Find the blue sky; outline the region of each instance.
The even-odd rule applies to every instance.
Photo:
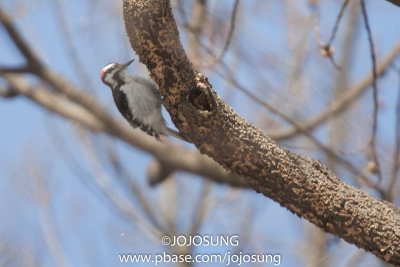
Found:
[[[50,205],[61,246],[71,266],[119,266],[116,255],[121,252],[136,252],[159,253],[164,249],[159,243],[147,240],[139,231],[137,227],[121,215],[87,175],[88,168],[73,131],[73,126],[68,121],[48,112],[26,99],[19,97],[14,99],[0,99],[0,119],[2,123],[0,145],[0,210],[2,221],[0,228],[0,240],[4,238],[23,251],[30,251],[39,256],[42,266],[53,266],[57,263],[48,252],[41,228],[40,217],[44,207],[40,205],[40,195],[30,195],[38,185],[29,178],[26,166],[33,165],[48,172],[47,186],[50,193]],[[242,1],[239,19],[243,26],[237,28],[231,49],[224,59],[228,62],[238,61],[237,79],[243,84],[252,85],[254,93],[272,100],[281,90],[286,78],[286,71],[293,62],[293,56],[288,50],[285,16],[285,8],[276,1],[267,1],[257,9],[255,1]],[[247,223],[245,218],[235,221],[229,220],[239,214],[255,214],[251,222],[252,230],[248,233],[252,242],[240,237],[248,250],[282,253],[282,266],[295,266],[303,263],[299,257],[302,242],[305,237],[304,230],[305,221],[295,216],[274,202],[252,191],[233,191],[227,186],[213,185],[212,190],[216,208],[210,213],[209,218],[201,229],[202,233],[239,233]],[[92,91],[100,101],[118,116],[109,91],[100,81],[100,69],[111,61],[123,62],[135,56],[126,40],[120,12],[113,1],[60,1],[64,14],[69,18],[70,30],[74,33],[72,43],[94,88],[84,88]],[[69,58],[54,8],[54,3],[50,1],[38,1],[38,6],[29,6],[26,14],[22,13],[15,17],[24,36],[48,65],[80,87],[85,87]],[[115,148],[135,181],[145,193],[156,208],[172,203],[163,203],[164,186],[149,188],[146,183],[146,168],[151,160],[150,156],[102,135],[89,135],[97,146],[100,160],[104,161],[107,144]],[[400,9],[384,1],[367,1],[370,12],[370,22],[376,45],[378,58],[388,53],[395,43],[400,41]],[[328,60],[320,59],[311,31],[309,38],[311,52],[306,61],[305,70],[313,74],[308,82],[312,92],[323,100],[306,106],[303,116],[323,108],[329,98],[334,72]],[[215,72],[208,72],[210,80],[219,95],[230,97],[230,103],[239,114],[267,131],[268,124],[263,123],[264,114],[269,114],[264,108],[254,104],[235,89],[230,88]],[[394,102],[398,92],[398,77],[392,71],[378,83],[381,89],[380,100],[385,104],[381,111],[379,139],[385,141],[382,147],[391,146],[389,140],[393,140]],[[179,229],[187,227],[203,182],[197,177],[180,174],[176,180]],[[356,81],[368,73],[371,67],[364,28],[360,24],[358,33],[350,81]],[[19,65],[24,61],[0,27],[0,65]],[[321,5],[321,31],[327,39],[338,9],[336,1],[327,1]],[[252,59],[257,58],[261,51],[276,57],[282,67],[270,66],[252,67]],[[111,168],[106,166],[107,171],[118,189],[127,194],[128,189],[116,178]],[[144,66],[137,64],[130,68],[130,72],[146,75]],[[342,241],[337,242],[348,249],[344,259],[356,249]],[[10,0],[2,3],[11,13],[15,6]],[[311,11],[305,4],[297,12],[306,14]],[[235,47],[247,58],[236,58]],[[339,255],[339,249],[334,246],[330,249],[333,255]],[[271,83],[272,88],[260,89],[261,80],[265,85]],[[356,130],[361,128],[353,122],[349,125]],[[222,200],[231,197],[232,201],[225,205]],[[343,32],[340,28],[337,40],[341,40]],[[310,152],[313,157],[323,156],[316,152]],[[280,100],[294,96],[285,94]],[[366,259],[375,259],[370,254]]]

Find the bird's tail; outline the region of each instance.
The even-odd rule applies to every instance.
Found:
[[[184,139],[183,138],[178,131],[175,130],[168,127],[167,126],[167,130],[168,134],[176,138],[180,139],[184,141],[187,141]]]

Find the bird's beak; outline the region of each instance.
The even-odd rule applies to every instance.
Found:
[[[127,68],[133,61],[134,63],[134,59],[131,60],[127,62],[128,63],[122,64],[123,69],[124,68]]]

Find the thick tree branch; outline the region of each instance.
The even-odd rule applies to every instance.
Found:
[[[276,201],[298,215],[305,218],[319,227],[375,254],[386,261],[395,264],[400,264],[400,209],[391,203],[377,199],[345,183],[331,173],[319,162],[289,151],[279,146],[267,136],[237,114],[217,96],[207,79],[192,66],[180,42],[178,30],[168,0],[124,0],[123,6],[126,30],[132,47],[149,70],[167,104],[167,108],[173,121],[185,138],[193,142],[201,152],[207,154],[226,168],[244,177],[255,190]]]

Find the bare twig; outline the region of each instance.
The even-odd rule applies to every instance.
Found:
[[[60,114],[74,121],[81,123],[92,130],[96,132],[104,130],[104,124],[96,117],[85,109],[78,105],[66,100],[58,95],[51,93],[47,90],[41,87],[31,88],[22,78],[18,78],[14,75],[9,75],[3,74],[3,77],[8,81],[13,92],[24,96],[34,101],[43,106],[47,109],[55,113]]]
[[[335,99],[341,96],[347,89],[349,85],[348,83],[349,69],[353,52],[354,52],[354,43],[356,39],[356,35],[355,33],[357,28],[358,14],[358,10],[359,6],[357,1],[352,1],[348,11],[346,25],[344,25],[344,31],[342,35],[342,40],[340,43],[340,47],[341,53],[339,63],[340,61],[341,71],[336,74],[335,81],[331,94],[331,99]],[[341,146],[349,138],[348,134],[349,134],[346,124],[348,123],[348,119],[345,115],[340,118],[331,118],[327,121],[327,125],[329,133],[329,146],[337,151],[337,148]],[[335,172],[337,166],[333,160],[328,156],[327,163],[330,169],[331,169]]]
[[[226,183],[236,187],[248,188],[249,186],[247,182],[237,175],[229,173],[210,158],[195,151],[191,151],[175,145],[165,143],[155,142],[154,139],[145,135],[132,130],[127,124],[116,118],[110,115],[102,108],[102,113],[111,118],[106,121],[100,119],[91,112],[81,106],[67,100],[40,87],[38,87],[34,90],[18,76],[9,74],[11,75],[2,75],[8,81],[15,92],[28,98],[47,109],[71,120],[80,123],[84,126],[95,132],[104,132],[111,136],[121,139],[130,145],[154,155],[157,158],[162,161],[175,170],[180,170],[201,175],[218,183]]]
[[[306,235],[306,242],[301,242],[300,249],[303,260],[306,266],[312,267],[325,266],[332,266],[333,260],[331,255],[329,252],[329,243],[332,238],[331,236],[310,224],[305,224],[304,231]],[[309,252],[312,251],[312,253]]]
[[[10,87],[11,88],[4,89],[0,87],[0,96],[6,98],[10,98],[15,97],[19,95],[14,89]]]
[[[394,195],[394,190],[400,167],[400,81],[398,89],[399,88],[398,92],[396,108],[395,125],[395,143],[394,141],[395,146],[392,165],[390,178],[387,187],[387,193],[385,199],[389,201],[393,201]],[[396,68],[397,71],[400,79],[400,69]]]
[[[20,72],[19,69],[27,71],[36,75],[42,80],[51,86],[55,90],[66,96],[73,101],[83,106],[97,116],[107,121],[113,120],[111,118],[97,102],[89,95],[79,91],[68,81],[50,69],[44,66],[34,52],[25,41],[17,29],[9,15],[0,7],[0,22],[4,27],[9,35],[20,51],[25,56],[27,63],[26,67],[10,68],[3,68],[3,74],[7,70],[19,70],[13,72]]]
[[[230,25],[227,37],[223,48],[217,57],[212,60],[212,62],[203,67],[208,68],[211,66],[216,64],[221,61],[229,47],[230,43],[231,43],[232,39],[235,29],[236,18],[239,4],[239,0],[235,0],[233,8],[231,14]]]
[[[47,166],[33,158],[30,158],[30,160],[26,162],[26,168],[24,176],[27,176],[28,182],[31,184],[29,193],[37,206],[38,215],[43,237],[48,250],[56,263],[56,266],[65,267],[71,266],[70,262],[64,250],[60,241],[56,223],[51,207],[51,195],[49,189],[49,170],[48,166],[52,166],[52,164],[46,161]]]
[[[127,171],[121,163],[121,161],[118,156],[116,152],[112,147],[108,147],[107,154],[112,166],[121,180],[130,190],[132,194],[138,202],[145,214],[149,219],[157,228],[162,229],[161,224],[156,215],[153,209],[147,200],[143,192],[136,183],[134,178]]]
[[[237,88],[255,102],[260,104],[266,108],[271,112],[277,115],[287,122],[294,126],[299,132],[299,133],[303,134],[311,141],[320,149],[325,153],[330,156],[339,163],[341,164],[354,174],[358,175],[367,181],[369,181],[368,176],[361,171],[361,170],[357,168],[352,164],[341,157],[325,145],[312,136],[312,135],[308,129],[304,128],[304,126],[298,123],[293,119],[268,103],[255,95],[236,80],[234,79],[229,79],[231,84]],[[379,187],[375,187],[376,190],[381,193],[382,190]],[[222,77],[226,78],[223,74],[217,71]]]
[[[188,38],[189,48],[188,46],[189,54],[197,66],[198,62],[199,64],[201,59],[200,42],[201,35],[203,31],[206,13],[207,0],[194,0],[192,8],[191,19],[188,26],[189,31],[188,32]]]
[[[352,86],[347,90],[337,99],[331,102],[327,109],[318,113],[318,114],[304,121],[298,122],[302,126],[310,131],[311,131],[332,116],[336,116],[347,109],[353,101],[355,101],[361,94],[365,92],[372,83],[373,82],[373,78],[371,74],[367,74],[364,78]],[[398,42],[392,49],[388,54],[377,66],[377,75],[380,76],[384,74],[388,68],[397,57],[400,52],[400,42]],[[282,140],[290,138],[299,133],[299,130],[294,127],[288,129],[284,129],[272,131],[268,133],[271,137],[277,140]]]
[[[358,266],[361,260],[362,261],[366,255],[367,254],[363,251],[357,250],[359,251],[355,251],[350,257],[345,264],[341,265],[344,267],[349,267]]]
[[[24,65],[25,66],[17,67],[1,67],[0,65],[0,74],[5,73],[25,73],[30,72],[30,71],[29,67]]]
[[[320,49],[320,52],[323,57],[328,57],[334,67],[338,70],[340,70],[340,67],[336,62],[333,57],[334,51],[334,47],[330,45],[326,44],[323,43],[319,32],[319,26],[317,22],[315,22],[314,27],[314,31],[317,41],[318,45]]]
[[[182,24],[187,25],[187,21],[188,21],[187,15],[184,7],[184,2],[187,2],[183,0],[177,0],[176,3],[177,9],[180,16],[182,20]]]
[[[317,21],[315,22],[314,29],[314,30],[319,48],[320,47],[322,56],[328,57],[336,69],[340,70],[340,66],[336,63],[333,57],[334,49],[332,46],[332,42],[333,42],[337,32],[338,28],[338,27],[343,16],[345,10],[349,2],[349,0],[345,0],[342,5],[338,15],[336,18],[335,24],[327,43],[325,45],[324,42],[323,42],[319,32],[319,26]]]
[[[35,53],[31,50],[29,45],[23,39],[15,27],[10,16],[6,13],[4,9],[0,6],[0,23],[2,24],[9,35],[14,42],[17,47],[23,55],[24,55],[28,62],[32,64],[32,67],[36,67],[39,71],[40,66],[39,60]]]
[[[202,188],[200,196],[194,210],[196,214],[195,213],[194,219],[190,228],[189,231],[190,234],[193,235],[197,234],[203,223],[209,214],[210,210],[211,210],[210,206],[212,203],[212,197],[211,193],[212,185],[209,181],[205,181],[202,185]]]
[[[178,195],[179,190],[178,188],[179,184],[177,179],[169,179],[159,186],[161,190],[160,198],[158,201],[156,211],[159,216],[163,219],[163,223],[165,224],[166,232],[174,235],[179,232],[179,211],[178,213],[179,207]]]
[[[345,0],[342,5],[338,15],[336,19],[336,21],[333,29],[329,39],[328,40],[327,45],[331,45],[336,35],[338,28],[340,22],[343,16],[345,10],[349,2],[349,0]]]
[[[372,64],[372,77],[373,99],[373,119],[372,134],[370,144],[372,155],[372,159],[376,165],[376,171],[378,175],[379,182],[382,181],[382,175],[376,149],[376,140],[378,120],[378,98],[377,77],[376,58],[373,39],[372,40],[372,35],[367,14],[364,0],[361,0],[360,4],[365,26],[367,32],[370,49],[370,53]]]
[[[71,62],[73,66],[75,72],[78,76],[82,82],[84,88],[88,91],[93,92],[94,88],[89,75],[84,67],[86,62],[81,60],[75,47],[72,41],[72,36],[71,31],[67,22],[67,19],[64,13],[62,2],[58,1],[54,1],[55,12],[56,17],[58,20],[59,26],[63,40],[62,44],[63,44],[68,52],[68,58]]]
[[[157,160],[155,160],[149,164],[148,169],[147,167],[148,182],[150,186],[154,186],[158,185],[163,182],[167,179],[173,174],[174,170],[167,165],[169,164],[165,164],[159,160],[155,159]]]
[[[137,208],[118,190],[113,186],[110,178],[103,168],[101,166],[94,151],[91,143],[89,139],[83,131],[78,130],[77,132],[79,135],[83,150],[85,156],[94,174],[92,177],[98,187],[104,192],[107,197],[111,202],[118,210],[122,214],[131,220],[143,234],[147,235],[151,240],[158,241],[163,235],[162,230],[160,229],[149,221],[145,219],[142,215],[137,212]]]

